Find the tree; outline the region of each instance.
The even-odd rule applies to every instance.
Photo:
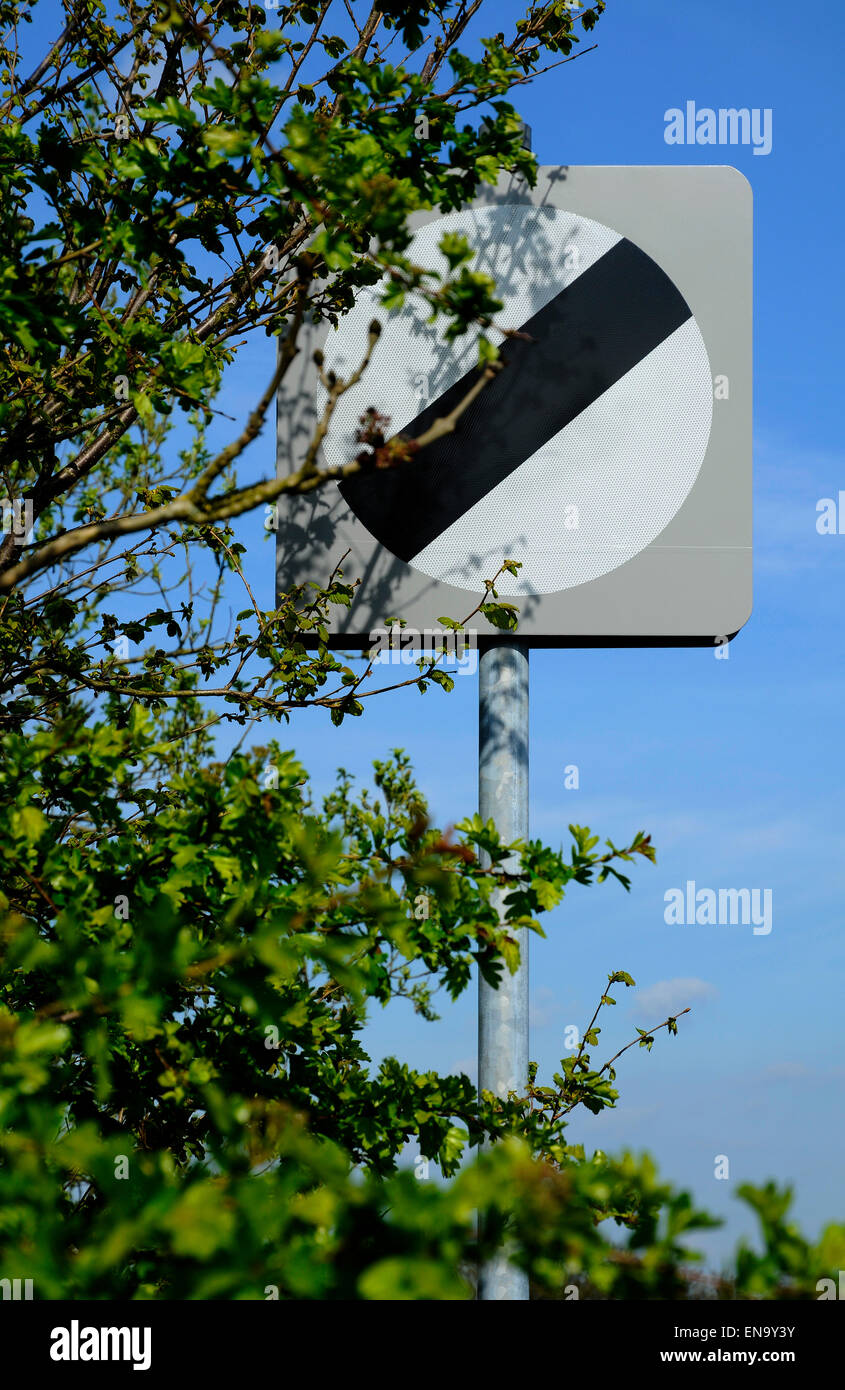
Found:
[[[518,874],[505,875],[495,830],[473,817],[453,840],[432,827],[404,756],[375,766],[376,793],[355,795],[347,775],[317,808],[302,767],[276,745],[209,765],[137,706],[124,725],[63,720],[47,730],[6,735],[0,780],[4,882],[0,1000],[0,1261],[4,1278],[32,1278],[39,1298],[303,1298],[462,1298],[471,1292],[467,1270],[508,1231],[517,1257],[546,1297],[582,1288],[591,1296],[677,1298],[688,1288],[686,1237],[714,1221],[659,1179],[648,1157],[613,1159],[566,1144],[566,1116],[580,1103],[596,1112],[616,1102],[614,1060],[594,1068],[588,1049],[599,1042],[595,1016],[549,1086],[539,1085],[533,1063],[524,1094],[478,1102],[468,1077],[417,1072],[392,1057],[374,1072],[360,1040],[368,1007],[402,998],[431,1018],[435,987],[455,997],[468,986],[474,962],[491,979],[517,960],[513,932],[559,901],[568,886],[610,876],[617,861],[654,854],[644,837],[600,853],[593,836],[575,826],[569,859],[535,842],[524,847]],[[788,1196],[771,1189],[750,1193],[767,1239],[763,1257],[744,1251],[734,1276],[739,1294],[787,1290],[804,1297],[836,1266],[845,1231],[832,1226],[815,1250],[784,1222]],[[443,1187],[396,1166],[408,1143],[452,1180]],[[505,924],[491,906],[492,887],[510,887]],[[629,1233],[623,1249],[603,1232],[608,1220]],[[459,1164],[483,1139],[494,1144],[476,1164]],[[484,1242],[475,1240],[474,1209],[484,1213]],[[607,987],[634,983],[618,970]],[[634,1040],[650,1048],[656,1029]]]
[[[625,878],[619,863],[655,854],[644,833],[620,849],[573,825],[569,857],[536,842],[520,847],[519,871],[505,875],[496,829],[474,817],[447,835],[432,826],[403,754],[375,766],[376,792],[357,796],[344,773],[323,807],[313,805],[306,773],[279,744],[241,749],[252,726],[316,704],[338,724],[374,693],[363,675],[327,649],[327,614],[352,591],[339,571],[259,609],[243,569],[235,518],[328,482],[314,437],[286,481],[243,472],[307,315],[337,321],[361,286],[384,282],[385,312],[406,292],[423,296],[448,337],[480,328],[478,390],[500,366],[494,283],[469,267],[469,247],[450,239],[446,280],[409,261],[407,215],[420,207],[456,208],[502,169],[533,175],[509,92],[570,58],[605,6],[532,5],[514,27],[461,52],[482,0],[356,8],[324,0],[278,7],[64,0],[65,28],[33,62],[25,30],[39,8],[0,0],[4,25],[0,228],[4,533],[0,554],[0,713],[3,872],[0,986],[0,1267],[3,1277],[34,1278],[38,1297],[467,1297],[466,1268],[505,1234],[540,1290],[555,1291],[567,1277],[608,1295],[674,1296],[682,1287],[683,1237],[711,1220],[659,1180],[649,1159],[588,1157],[565,1142],[566,1115],[579,1103],[597,1111],[615,1101],[613,1059],[595,1068],[596,1018],[547,1088],[532,1069],[523,1095],[477,1100],[467,1078],[418,1073],[393,1058],[373,1074],[359,1038],[368,1006],[401,998],[430,1018],[438,988],[456,998],[477,966],[493,981],[518,962],[514,928],[534,928],[570,884]],[[207,442],[221,380],[245,334],[278,339],[277,364],[244,427],[216,452]],[[834,1227],[816,1253],[785,1227],[782,1194],[755,1195],[769,1240],[763,1262],[748,1254],[738,1288],[753,1293],[789,1274],[797,1291],[842,1239]],[[403,441],[384,442],[365,423],[352,470],[401,465]],[[396,1168],[410,1139],[450,1182],[440,1187]],[[233,581],[248,594],[234,632],[219,631],[219,607]],[[478,600],[494,623],[514,625],[491,576]],[[244,728],[235,751],[215,762],[214,732],[227,722]],[[447,671],[425,662],[411,684],[451,686]],[[628,1230],[627,1261],[603,1232],[607,1220]],[[187,448],[172,447],[177,409],[193,431]],[[490,905],[493,886],[509,888],[504,924]],[[348,383],[326,378],[329,408]],[[474,1236],[474,1209],[485,1214],[482,1246]],[[377,321],[359,367],[378,349]],[[481,1161],[460,1165],[485,1140]]]
[[[320,702],[339,714],[360,712],[361,684],[322,648],[313,659],[289,639],[294,630],[320,629],[319,618],[299,592],[271,615],[250,612],[254,629],[218,636],[210,626],[225,574],[241,567],[230,519],[288,494],[324,485],[330,474],[317,463],[318,432],[289,478],[245,478],[236,472],[294,358],[304,317],[337,321],[360,287],[386,278],[385,304],[412,290],[426,298],[449,338],[478,323],[490,330],[498,304],[490,277],[467,268],[467,245],[453,237],[446,246],[453,273],[445,281],[408,259],[407,216],[420,207],[456,208],[502,168],[534,176],[516,112],[504,96],[547,66],[570,60],[579,34],[569,5],[532,6],[512,31],[482,41],[477,59],[457,47],[482,1],[435,6],[428,0],[361,13],[336,3],[282,5],[130,3],[107,8],[96,0],[65,0],[66,27],[25,77],[18,34],[37,10],[5,0],[0,11],[7,25],[2,178],[3,331],[1,479],[6,490],[0,580],[9,645],[1,675],[13,722],[42,710],[38,697],[20,697],[21,685],[181,704],[188,689],[223,692],[223,718],[282,717],[291,709]],[[242,431],[215,453],[205,442],[222,376],[246,335],[261,331],[278,341],[277,367]],[[139,589],[151,579],[162,591],[162,605],[129,620],[103,608],[106,595]],[[195,433],[177,459],[167,446],[175,409],[185,413]],[[184,589],[182,563],[210,574],[208,609]],[[314,576],[331,602],[344,602],[349,588],[336,576]],[[479,347],[488,376],[500,365],[486,332]],[[129,657],[129,647],[150,637],[162,642],[153,655]],[[384,464],[366,447],[345,472]],[[589,32],[604,6],[584,10],[578,25]],[[491,118],[472,126],[465,116],[484,106]],[[376,323],[359,369],[364,370],[379,336]],[[329,412],[345,383],[331,382]],[[76,640],[83,608],[87,643]]]

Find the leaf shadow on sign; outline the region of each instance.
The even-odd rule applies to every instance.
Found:
[[[338,609],[338,628],[370,629],[401,610],[403,604],[416,604],[440,586],[448,586],[439,611],[461,620],[484,596],[484,581],[493,577],[505,559],[520,557],[528,538],[516,535],[480,549],[476,544],[465,549],[460,564],[442,566],[435,578],[410,567],[406,558],[397,558],[381,534],[374,550],[371,531],[352,513],[334,483],[301,497],[281,500],[277,530],[279,583],[282,588],[310,579],[322,585],[348,547],[353,551],[344,565],[346,583],[361,578],[352,613]],[[519,303],[502,327],[517,328],[548,298],[547,283],[565,285],[570,278],[559,234],[554,234],[555,207],[532,201],[527,187],[511,180],[503,225],[501,203],[481,204],[466,212],[472,225],[464,230],[477,255],[472,268],[494,277],[503,300]],[[418,345],[418,357],[406,361],[404,403],[390,403],[390,436],[405,431],[426,401],[433,401],[476,365],[478,328],[472,329],[456,344],[443,342],[441,325],[427,323],[428,306],[412,299],[388,315],[372,294],[362,290],[349,324],[376,316],[402,326],[406,342]],[[323,402],[310,356],[325,335],[318,330],[309,332],[279,394],[277,417],[279,469],[285,474],[299,466],[313,434]],[[386,346],[383,335],[379,350],[359,386],[349,393],[344,424],[331,430],[321,457],[322,466],[346,463],[361,451],[355,433],[359,418],[378,389]],[[539,598],[526,578],[505,579],[499,596],[520,599],[524,618],[535,612]],[[342,355],[329,360],[329,344],[336,341],[331,333],[326,344],[326,361],[341,377],[359,364],[361,344],[350,333]],[[417,256],[421,263],[446,266],[436,247],[449,221],[448,217],[425,224],[428,257]],[[413,399],[425,354],[425,396]],[[479,629],[494,633],[484,617],[477,617]],[[547,179],[549,185],[566,177],[564,170]],[[570,235],[577,237],[579,222],[574,218]],[[425,464],[425,449],[417,455],[417,464]],[[373,474],[375,489],[383,479]]]
[[[493,201],[502,191],[489,189],[490,202],[483,202],[484,192],[480,193],[478,205],[427,223],[417,230],[414,248],[416,260],[446,272],[446,260],[436,247],[445,230],[460,229],[477,253],[470,269],[496,280],[497,296],[513,307],[494,317],[495,326],[515,330],[545,304],[549,283],[562,290],[578,273],[569,262],[570,245],[562,246],[553,224],[561,211],[548,203],[534,203],[525,184],[514,178],[507,183],[508,205]],[[416,402],[404,411],[399,408],[392,418],[394,434],[408,428],[417,409],[425,407],[477,365],[477,345],[482,329],[475,325],[454,342],[443,340],[442,322],[429,323],[430,307],[418,298],[409,295],[402,307],[388,316],[420,350],[421,357],[407,363],[405,400]],[[577,244],[582,231],[581,220],[573,219],[568,242]],[[352,448],[355,436],[349,428],[341,441],[344,448]],[[546,179],[549,188],[566,176],[564,171]],[[373,314],[379,314],[378,293],[372,290]],[[493,328],[488,333],[499,344],[507,341]]]
[[[468,590],[462,577],[460,586],[450,586],[450,576],[436,580],[407,565],[371,539],[361,526],[332,485],[305,496],[296,496],[286,502],[277,535],[277,580],[279,593],[310,580],[324,587],[336,565],[342,562],[343,583],[359,582],[351,607],[334,608],[332,645],[364,648],[374,640],[373,632],[407,611],[431,607],[435,591],[438,597],[433,612],[463,622],[485,597],[485,580],[494,576],[506,557],[500,552],[472,555],[470,561],[477,580],[477,588]],[[512,587],[503,598],[519,598],[522,618],[534,616],[539,599],[521,580],[515,595]],[[478,613],[466,625],[480,636],[496,634],[496,629]]]
[[[411,568],[380,546],[369,554],[359,568],[362,594],[357,603],[356,619],[359,623],[364,620],[372,627],[382,626],[390,616],[403,616],[401,606],[397,607],[397,595],[409,605],[422,606],[426,598],[437,593],[437,614],[459,621],[468,621],[468,629],[481,634],[495,635],[497,630],[481,615],[472,612],[486,598],[485,580],[493,578],[507,556],[492,549],[485,555],[475,554],[469,557],[468,565],[473,570],[475,585],[467,581],[465,569],[453,576],[447,572],[436,578]],[[520,582],[516,588],[510,587],[506,594],[499,588],[500,598],[519,597],[522,618],[534,616],[539,599],[526,583]]]
[[[313,334],[306,331],[301,336],[308,350],[301,350],[288,369],[283,389],[276,394],[276,471],[278,476],[286,476],[299,468],[314,434],[318,420],[317,376],[311,359]],[[282,495],[278,506],[277,540],[281,573],[292,572],[292,562],[304,549],[329,548],[333,539],[332,507],[328,497],[336,498],[336,486],[330,485],[303,496],[288,498]]]
[[[342,318],[336,333],[329,333],[325,341],[326,366],[343,379],[359,366],[366,340],[366,326],[374,316],[383,324],[382,337],[368,372],[356,388],[339,401],[323,448],[326,460],[337,467],[358,453],[356,434],[362,413],[370,404],[389,417],[391,435],[408,430],[417,415],[452,385],[477,368],[480,325],[473,325],[455,341],[443,341],[443,319],[430,323],[431,307],[418,295],[409,294],[401,307],[386,311],[379,302],[385,283],[358,290],[354,311]],[[554,183],[561,181],[557,170],[549,177],[544,170],[543,203],[532,202],[526,185],[515,179],[489,194],[492,199],[507,194],[508,205],[492,202],[437,217],[418,226],[414,233],[414,260],[445,275],[448,264],[437,246],[444,233],[454,229],[464,234],[477,253],[470,269],[493,277],[507,308],[495,318],[488,335],[499,344],[508,342],[496,329],[516,330],[546,302],[550,283],[563,290],[579,274],[569,255],[584,233],[583,221],[573,215],[565,245],[555,224],[562,212],[547,201]],[[391,399],[380,399],[380,389],[389,378]],[[391,344],[401,341],[401,352],[393,351]]]
[[[460,225],[446,218],[419,228],[414,241],[414,259],[430,265],[443,227],[461,232],[478,251],[473,265],[494,278],[504,306],[494,322],[511,335],[502,339],[501,372],[483,385],[477,360],[477,328],[446,344],[427,321],[429,307],[410,302],[385,325],[383,365],[371,385],[363,380],[346,402],[326,449],[331,461],[341,465],[351,454],[358,411],[369,408],[391,421],[383,434],[427,442],[418,450],[403,446],[403,461],[388,470],[360,472],[340,483],[340,491],[367,530],[399,558],[446,583],[470,590],[480,576],[477,555],[529,559],[528,537],[517,534],[537,519],[536,491],[544,476],[535,468],[532,484],[513,505],[515,494],[507,479],[539,450],[607,384],[595,336],[585,331],[581,271],[590,268],[619,237],[574,213],[522,201],[469,210]],[[541,507],[540,532],[548,531],[544,518],[566,495],[555,488],[567,480],[564,472]],[[522,576],[547,589],[540,574]],[[342,351],[354,356],[347,332]],[[414,393],[417,382],[424,384],[424,396]],[[505,592],[521,592],[505,581]]]

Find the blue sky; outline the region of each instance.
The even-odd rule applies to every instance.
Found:
[[[722,661],[709,650],[541,650],[531,656],[531,834],[558,846],[573,819],[620,843],[640,827],[652,833],[659,864],[637,867],[630,896],[614,885],[574,890],[546,922],[547,940],[532,942],[532,1055],[548,1076],[561,1057],[564,1026],[587,1023],[608,971],[627,968],[638,982],[604,1018],[601,1059],[670,1011],[692,1004],[676,1039],[661,1033],[650,1055],[633,1048],[619,1066],[620,1101],[615,1113],[574,1119],[569,1135],[590,1147],[649,1149],[666,1177],[686,1186],[727,1224],[698,1242],[717,1265],[754,1222],[731,1194],[742,1181],[795,1183],[795,1216],[810,1234],[844,1215],[841,1193],[845,1132],[841,1099],[845,1078],[839,1035],[845,850],[841,607],[845,537],[816,533],[816,502],[845,488],[840,438],[843,288],[840,266],[842,191],[835,173],[842,151],[838,66],[845,26],[839,7],[822,6],[812,31],[787,3],[750,3],[723,11],[659,0],[610,4],[595,33],[598,50],[540,79],[519,101],[541,164],[733,163],[750,179],[755,198],[755,592],[752,618]],[[380,699],[365,717],[328,736],[321,715],[295,718],[289,739],[322,788],[339,762],[366,778],[370,760],[396,744],[409,750],[439,822],[453,822],[476,809],[477,685],[468,675],[449,697],[412,691]],[[418,1066],[465,1070],[475,1076],[475,992],[427,1025],[399,1006],[373,1019],[369,1033],[374,1058],[393,1052]],[[771,108],[773,151],[666,145],[664,113],[692,99],[700,107]],[[739,927],[666,925],[664,893],[692,879],[700,886],[772,889],[773,925],[769,936]],[[248,573],[271,603],[271,557],[252,526]],[[246,357],[232,375],[228,409],[245,410],[254,388]],[[506,26],[512,6],[485,11],[487,32]],[[580,789],[564,789],[564,768],[574,762],[580,769]],[[716,1155],[728,1155],[729,1181],[714,1178]]]
[[[840,56],[845,39],[845,15],[838,4],[819,4],[809,19],[783,0],[757,0],[719,9],[669,0],[610,1],[595,34],[598,50],[541,78],[517,98],[541,164],[732,163],[749,178],[755,198],[755,587],[753,615],[723,661],[710,650],[540,650],[531,656],[531,834],[558,847],[574,820],[620,843],[640,828],[652,833],[658,866],[636,866],[630,896],[614,884],[574,890],[546,921],[547,940],[532,942],[532,1055],[547,1078],[558,1065],[566,1024],[586,1026],[609,970],[626,969],[638,981],[603,1021],[601,1060],[644,1027],[691,1003],[676,1039],[661,1033],[650,1055],[633,1048],[618,1067],[619,1107],[609,1115],[574,1119],[569,1135],[591,1147],[649,1149],[666,1177],[692,1189],[701,1204],[727,1218],[726,1228],[699,1241],[716,1264],[753,1223],[730,1193],[741,1181],[795,1183],[797,1220],[813,1236],[827,1220],[842,1220],[845,1066],[839,1036],[845,858],[842,623],[845,536],[816,534],[816,503],[845,487],[840,428],[843,319]],[[324,790],[341,764],[365,779],[372,759],[397,745],[409,750],[438,822],[453,823],[476,807],[477,683],[469,676],[457,679],[454,694],[404,692],[378,699],[364,716],[330,732],[323,713],[296,716],[285,737]],[[420,1067],[475,1071],[475,991],[431,1025],[398,1006],[372,1019],[368,1035],[374,1059],[391,1052]],[[692,100],[699,106],[772,109],[772,153],[665,144],[664,112]],[[773,925],[770,935],[753,935],[750,927],[670,926],[664,922],[664,893],[690,879],[700,886],[772,889]],[[242,420],[272,369],[273,342],[261,336],[240,353],[218,405]],[[273,552],[255,516],[241,524],[247,575],[262,606],[273,606]],[[273,470],[271,429],[252,449],[248,473]],[[514,6],[483,6],[483,33],[510,27]],[[580,789],[564,789],[564,767],[579,766]],[[730,1159],[730,1181],[713,1177],[717,1154]]]

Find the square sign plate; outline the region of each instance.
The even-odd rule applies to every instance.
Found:
[[[470,267],[493,275],[503,307],[495,323],[525,336],[503,340],[504,367],[463,412],[455,429],[392,469],[364,471],[279,504],[276,581],[280,592],[309,579],[323,584],[345,551],[344,580],[361,579],[350,608],[333,608],[333,636],[341,646],[370,646],[388,619],[398,616],[419,632],[437,628],[441,615],[464,620],[505,558],[521,561],[520,570],[497,581],[498,594],[521,609],[517,638],[533,645],[700,645],[731,638],[751,612],[752,198],[749,182],[732,167],[541,167],[536,188],[506,177],[460,213],[415,215],[409,256],[424,267],[447,270],[438,245],[445,232],[462,233],[477,253]],[[322,348],[326,370],[347,379],[362,362],[373,317],[384,325],[368,369],[339,402],[320,450],[320,467],[340,467],[360,454],[359,420],[370,407],[390,419],[385,433],[416,437],[460,403],[477,380],[477,329],[447,345],[426,304],[410,295],[399,310],[385,311],[378,287],[363,292],[337,328],[307,328],[278,398],[278,464],[281,474],[298,468],[327,398],[311,356]],[[497,631],[478,614],[469,625],[481,638]]]

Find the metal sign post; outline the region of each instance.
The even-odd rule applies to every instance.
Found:
[[[483,820],[493,819],[503,843],[528,838],[529,720],[529,649],[526,644],[492,639],[481,649],[479,663],[479,811]],[[526,1084],[529,1056],[529,932],[525,928],[516,933],[521,959],[515,975],[505,969],[497,990],[479,976],[478,1035],[479,1092],[486,1090],[504,1098],[511,1091],[522,1092]],[[478,1294],[480,1300],[508,1301],[529,1299],[528,1278],[501,1253],[480,1268]],[[506,890],[496,889],[493,900],[503,920]],[[518,868],[516,856],[505,861],[505,869]]]

